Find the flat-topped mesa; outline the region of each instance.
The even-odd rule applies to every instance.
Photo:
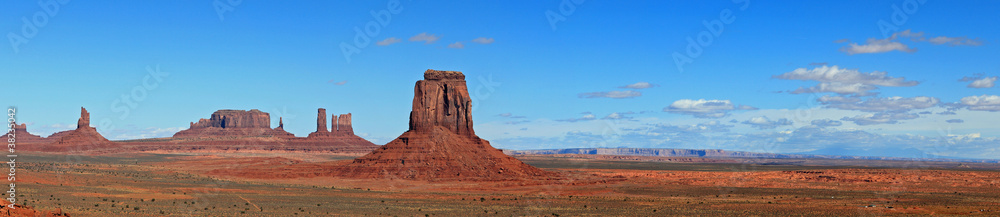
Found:
[[[27,131],[27,127],[25,123],[17,124],[15,121],[13,128],[13,132],[9,132],[4,134],[0,138],[12,138],[8,135],[13,133],[15,138],[17,142],[22,143],[43,143],[48,142],[48,139],[42,137],[37,135],[32,134]]]
[[[269,114],[256,109],[250,110],[219,110],[213,113],[210,117],[210,119],[201,119],[196,123],[191,123],[191,128],[205,128],[209,127],[226,128],[270,128],[270,121]]]
[[[192,123],[189,129],[183,130],[174,134],[174,137],[206,137],[229,136],[252,136],[289,135],[285,133],[274,133],[275,129],[270,129],[270,117],[268,113],[255,109],[250,110],[219,110],[213,113],[209,119],[200,119],[197,123]]]
[[[471,112],[471,100],[467,88],[464,74],[457,71],[440,71],[428,69],[424,74],[425,80],[416,81],[414,96],[409,126],[409,131],[429,131],[435,126],[442,126],[457,134],[467,136],[474,136]]]
[[[351,113],[347,113],[349,114],[341,114],[337,119],[335,115],[336,123],[336,134],[341,135],[354,135],[354,130],[353,132]]]
[[[81,116],[78,120],[78,129],[82,127],[89,127],[90,125],[90,115],[88,111],[85,108],[81,107]]]
[[[316,132],[329,132],[328,128],[326,127],[328,126],[326,120],[326,110],[323,108],[319,108],[318,110],[317,123],[317,128]],[[332,123],[336,123],[335,121]]]

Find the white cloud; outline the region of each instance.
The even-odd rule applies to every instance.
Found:
[[[914,86],[920,83],[916,81],[906,81],[904,77],[895,77],[887,76],[887,72],[882,72],[876,71],[868,73],[859,72],[857,69],[851,69],[841,68],[837,66],[821,66],[811,69],[801,68],[779,75],[772,76],[772,78],[788,80],[818,81],[824,83],[859,84],[863,84],[879,86]]]
[[[653,84],[646,82],[638,82],[636,83],[627,85],[618,87],[618,88],[633,89],[643,89],[655,87],[659,86],[660,85]]]
[[[990,88],[995,86],[995,83],[998,79],[997,75],[993,77],[988,77],[972,81],[967,87],[972,88]]]
[[[478,37],[480,38],[473,39],[472,42],[483,44],[490,44],[494,42],[494,39],[492,38]]]
[[[760,129],[773,129],[782,126],[792,125],[791,121],[785,118],[781,118],[777,120],[772,120],[765,116],[758,116],[742,122],[744,124],[750,125],[755,128]]]
[[[449,43],[448,48],[453,48],[460,49],[464,48],[464,44],[463,44],[460,42],[456,42],[451,44],[450,45]]]
[[[986,111],[995,112],[1000,111],[1000,96],[994,95],[983,95],[979,96],[969,96],[961,98],[961,104],[965,106],[970,110],[979,111]]]
[[[387,46],[392,44],[401,42],[402,40],[398,38],[392,37],[385,39],[376,43],[379,46]]]
[[[418,41],[424,41],[426,45],[427,44],[433,43],[439,39],[440,39],[440,37],[436,35],[430,34],[426,34],[428,33],[424,32],[409,38],[409,41],[413,42]]]
[[[702,99],[696,100],[686,99],[682,99],[674,102],[662,110],[665,112],[692,115],[699,118],[719,118],[727,116],[729,111],[738,109],[745,110],[755,110],[756,108],[748,106],[742,105],[737,108],[730,100],[708,100]]]
[[[900,120],[907,120],[914,119],[919,117],[919,115],[911,113],[899,112],[878,112],[880,113],[858,115],[853,117],[845,117],[840,120],[851,121],[858,125],[890,124],[894,124],[899,123]]]
[[[948,123],[964,123],[964,120],[960,119],[950,119],[945,121]]]
[[[896,96],[881,98],[880,97],[868,98],[860,102],[846,103],[848,102],[828,101],[831,102],[837,102],[835,103],[825,103],[827,108],[834,108],[848,110],[853,110],[874,112],[889,111],[905,111],[915,109],[922,109],[931,107],[936,105],[941,101],[937,98],[933,97],[921,96],[909,98]],[[822,96],[819,101],[824,102]]]
[[[868,53],[881,53],[888,52],[896,50],[904,52],[911,53],[916,52],[916,49],[909,48],[908,46],[892,39],[877,39],[871,38],[867,40],[867,44],[860,45],[857,43],[851,43],[846,46],[841,48],[840,51],[844,52],[850,55]]]
[[[641,92],[629,90],[625,91],[618,91],[596,92],[582,93],[578,94],[578,98],[612,98],[617,99],[632,98],[642,96]]]

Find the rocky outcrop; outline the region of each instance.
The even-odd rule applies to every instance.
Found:
[[[394,140],[370,153],[336,169],[333,175],[356,178],[378,178],[420,180],[508,180],[545,179],[559,177],[557,173],[545,171],[526,164],[505,154],[474,134],[471,117],[471,103],[462,72],[427,70],[424,75],[425,80],[417,81],[414,93],[413,105],[410,117],[410,129]]]
[[[427,131],[432,130],[434,126],[441,126],[457,134],[465,136],[475,136],[471,115],[471,100],[466,85],[465,77],[461,72],[453,71],[439,71],[430,69],[424,72],[424,79],[416,82],[409,127],[409,131]]]
[[[189,129],[183,130],[174,134],[174,137],[187,138],[210,137],[235,137],[287,135],[287,132],[282,133],[270,128],[270,117],[268,113],[255,109],[250,110],[219,110],[213,113],[209,119],[201,119],[197,122],[192,122]]]
[[[59,145],[101,145],[110,141],[97,132],[96,128],[90,126],[90,115],[85,108],[81,107],[81,116],[78,120],[78,127],[74,130],[61,132],[53,134],[50,138],[58,135],[58,138],[55,143]]]
[[[331,115],[331,126],[329,131],[324,131],[327,129],[325,116],[326,110],[322,108],[318,109],[317,126],[317,131],[310,133],[308,137],[311,138],[332,137],[355,136],[352,125],[352,117],[351,113],[343,114],[339,115]]]
[[[45,143],[50,141],[43,137],[36,135],[32,134],[27,131],[27,126],[23,123],[19,125],[15,123],[13,128],[13,132],[14,138],[16,143]],[[6,141],[10,138],[11,131],[2,135],[3,140]]]
[[[354,135],[354,130],[353,132],[351,113],[346,113],[348,114],[341,114],[338,119],[335,116],[336,124],[336,129],[335,131],[337,135]]]

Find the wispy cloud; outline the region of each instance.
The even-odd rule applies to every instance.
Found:
[[[878,89],[878,86],[889,86],[893,87],[910,86],[914,86],[920,83],[916,81],[908,81],[903,77],[896,77],[888,76],[887,72],[876,71],[867,73],[861,72],[856,69],[841,68],[837,66],[821,66],[812,69],[802,68],[798,68],[790,72],[772,76],[772,78],[787,80],[817,81],[821,83],[811,87],[801,87],[793,91],[788,92],[793,94],[829,92],[843,95],[866,96],[876,95],[878,93],[870,91]]]
[[[875,97],[862,100],[853,101],[843,100],[832,100],[824,101],[824,98],[819,98],[820,102],[826,104],[826,108],[833,108],[847,110],[852,110],[873,112],[896,111],[906,111],[914,109],[922,109],[931,107],[936,105],[941,101],[937,98],[924,96],[910,97],[911,98],[895,96],[893,97]],[[844,99],[851,99],[849,98],[841,98]]]
[[[456,43],[449,44],[448,47],[449,48],[461,49],[465,47],[465,45],[460,42],[454,42]]]
[[[950,119],[945,121],[948,123],[964,123],[964,120],[960,119]]]
[[[556,120],[556,121],[567,122],[575,122],[580,121],[595,120],[596,118],[596,116],[588,113],[589,114],[584,114],[583,116],[579,118],[561,119]]]
[[[821,127],[830,127],[841,126],[842,122],[841,121],[826,119],[816,119],[818,120],[813,120],[809,123],[814,126]]]
[[[437,41],[440,37],[436,35],[430,34],[426,34],[428,33],[424,32],[409,38],[409,41],[413,42],[420,41],[424,41],[426,45],[427,44],[433,43]]]
[[[658,87],[659,85],[646,82],[638,82],[636,83],[623,86],[619,86],[618,88],[631,89],[643,89],[655,87]]]
[[[979,46],[984,43],[978,39],[971,39],[965,36],[955,37],[940,36],[928,38],[924,37],[924,32],[914,32],[910,30],[906,30],[895,33],[888,38],[882,39],[868,38],[866,44],[850,43],[839,50],[850,55],[868,53],[882,53],[896,50],[911,53],[918,51],[915,49],[909,48],[906,44],[900,43],[898,39],[905,38],[909,38],[915,42],[928,42],[935,45],[939,45],[958,46],[962,45],[969,46]],[[835,41],[835,43],[845,43],[850,41],[843,39]]]
[[[852,117],[845,117],[840,120],[855,122],[855,124],[860,125],[889,124],[897,124],[901,120],[907,120],[914,119],[919,117],[919,115],[911,113],[901,112],[878,112],[880,113],[865,114],[859,115]]]
[[[490,44],[494,42],[494,39],[492,38],[478,37],[480,38],[473,39],[472,42],[482,44]]]
[[[387,46],[392,44],[401,42],[402,40],[398,38],[392,37],[376,42],[377,45],[382,46]]]
[[[792,125],[791,121],[785,118],[783,118],[776,120],[772,120],[765,116],[761,116],[757,117],[754,117],[748,120],[747,120],[740,123],[746,124],[758,129],[773,129],[782,126]]]
[[[629,90],[625,91],[617,91],[595,92],[582,93],[578,94],[578,98],[611,98],[618,99],[633,98],[641,96],[641,92]]]

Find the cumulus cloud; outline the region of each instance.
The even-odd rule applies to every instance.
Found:
[[[696,100],[686,99],[682,99],[674,102],[662,110],[665,112],[690,115],[700,118],[719,118],[727,116],[729,111],[736,110],[753,110],[758,109],[753,107],[744,105],[736,106],[729,100],[708,100],[702,99]]]
[[[828,127],[841,126],[842,122],[841,121],[826,119],[819,119],[815,120],[812,120],[810,124],[819,127]]]
[[[960,119],[950,119],[945,121],[948,123],[964,123],[964,120]]]
[[[478,37],[480,38],[473,39],[472,42],[482,44],[490,44],[494,42],[494,39],[492,38]]]
[[[997,76],[990,77],[986,77],[984,73],[976,73],[974,77],[962,76],[964,77],[958,81],[963,82],[967,82],[971,81],[972,82],[966,86],[972,88],[990,88],[995,86],[995,82],[999,79]]]
[[[874,112],[889,111],[906,111],[914,109],[922,109],[931,107],[936,105],[941,101],[937,98],[933,97],[921,96],[908,98],[896,96],[883,98],[877,97],[869,98],[850,103],[845,100],[841,101],[828,101],[833,103],[824,102],[822,96],[819,101],[825,103],[827,108],[834,108],[848,110],[853,110]]]
[[[899,123],[900,120],[907,120],[914,119],[919,117],[919,115],[911,113],[901,112],[878,112],[880,113],[866,114],[859,115],[852,117],[845,117],[840,120],[853,122],[858,125],[864,125],[887,124],[894,124]]]
[[[618,99],[633,98],[641,96],[641,92],[629,90],[625,91],[618,91],[596,92],[582,93],[578,94],[578,98],[611,98]]]
[[[826,62],[811,62],[813,63],[809,63],[809,65],[814,66],[821,66],[828,65],[828,63]]]
[[[995,112],[1000,111],[1000,96],[994,95],[982,95],[980,96],[970,96],[964,97],[960,99],[961,105],[966,106],[969,110],[980,111],[986,111]]]
[[[456,43],[449,44],[448,47],[449,48],[461,49],[464,48],[464,44],[463,44],[460,42],[454,42]]]
[[[433,43],[437,41],[440,37],[436,35],[430,34],[426,34],[428,33],[424,32],[409,38],[409,41],[413,42],[420,41],[424,41],[426,45],[427,44]]]
[[[748,120],[742,122],[740,123],[746,124],[758,129],[773,129],[782,126],[791,125],[792,123],[789,119],[783,118],[776,120],[772,120],[763,115],[758,117],[754,117]]]
[[[392,37],[391,37],[375,43],[379,46],[387,46],[392,44],[401,42],[402,40],[398,38]]]
[[[659,85],[646,82],[638,82],[636,83],[627,85],[618,87],[618,88],[631,89],[643,89],[655,87],[658,87]]]

